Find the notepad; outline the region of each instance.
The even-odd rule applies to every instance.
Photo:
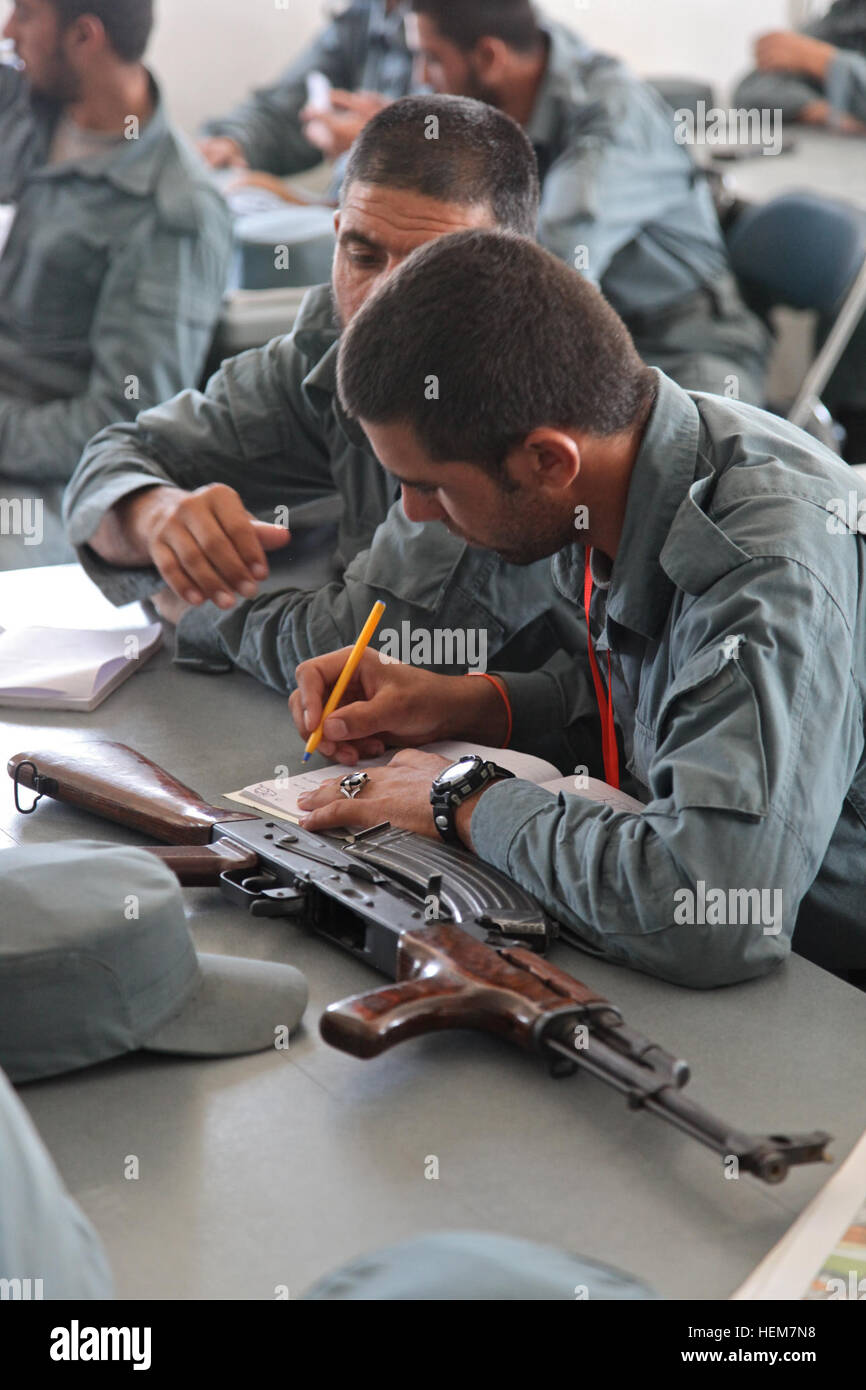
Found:
[[[865,1133],[846,1160],[804,1210],[783,1237],[731,1297],[735,1301],[760,1300],[789,1301],[863,1301],[866,1297],[866,1137]]]
[[[474,752],[514,773],[516,777],[533,782],[554,794],[577,795],[620,811],[642,812],[644,808],[641,802],[600,780],[581,776],[563,777],[555,766],[541,758],[511,750],[496,749],[463,742],[443,741],[428,745],[422,750],[453,762]],[[396,749],[381,757],[360,762],[356,767],[334,765],[304,772],[299,775],[252,784],[241,791],[227,794],[227,799],[268,813],[276,818],[297,823],[305,813],[298,805],[298,797],[316,790],[324,783],[357,771],[385,766],[393,759]]]
[[[98,707],[118,686],[131,677],[158,648],[162,638],[161,624],[127,630],[58,629],[47,627],[35,627],[0,630],[0,705],[10,707],[89,711]]]

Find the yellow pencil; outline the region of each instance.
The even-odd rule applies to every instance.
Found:
[[[338,706],[374,634],[386,607],[384,603],[376,601],[366,623],[325,706],[320,723],[307,742],[303,761],[306,762],[318,747],[323,735],[323,727],[325,722]]]

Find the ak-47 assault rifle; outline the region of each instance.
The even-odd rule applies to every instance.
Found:
[[[68,753],[19,753],[9,762],[17,810],[30,814],[19,802],[19,787],[74,805],[177,846],[152,849],[187,886],[219,885],[228,900],[258,916],[291,916],[397,982],[330,1006],[321,1019],[321,1034],[328,1043],[360,1058],[373,1057],[407,1038],[440,1029],[467,1028],[492,1032],[549,1057],[553,1075],[568,1075],[580,1066],[625,1094],[631,1107],[650,1110],[770,1184],[783,1181],[790,1165],[824,1160],[828,1133],[757,1136],[737,1131],[686,1098],[681,1091],[689,1077],[688,1065],[628,1027],[615,1007],[584,984],[541,959],[558,928],[533,899],[507,877],[464,852],[384,824],[343,842],[250,814],[213,807],[145,757],[121,743],[76,744]]]

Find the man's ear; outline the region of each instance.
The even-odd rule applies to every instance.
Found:
[[[341,212],[338,208],[334,213],[334,226],[335,236],[338,237],[341,223]]]
[[[86,48],[105,47],[108,42],[106,32],[103,24],[95,15],[83,14],[76,17],[67,27],[64,32],[64,39],[69,48],[74,50]]]
[[[491,36],[482,36],[472,51],[472,62],[476,75],[486,84],[497,85],[502,78],[507,66],[509,50],[507,45],[499,38]]]
[[[565,431],[549,427],[539,427],[531,432],[512,453],[516,470],[523,477],[523,481],[546,490],[557,491],[569,488],[578,476],[581,469],[581,453],[577,441]]]

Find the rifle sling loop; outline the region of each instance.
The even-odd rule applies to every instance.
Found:
[[[55,779],[41,775],[35,762],[31,760],[24,760],[16,766],[13,779],[13,788],[15,809],[21,814],[26,815],[34,813],[42,797],[46,795],[50,797],[56,796],[58,789],[58,785]],[[29,808],[22,806],[19,799],[19,789],[22,784],[36,793],[35,800]],[[32,781],[21,783],[22,770],[26,767],[32,768]]]

